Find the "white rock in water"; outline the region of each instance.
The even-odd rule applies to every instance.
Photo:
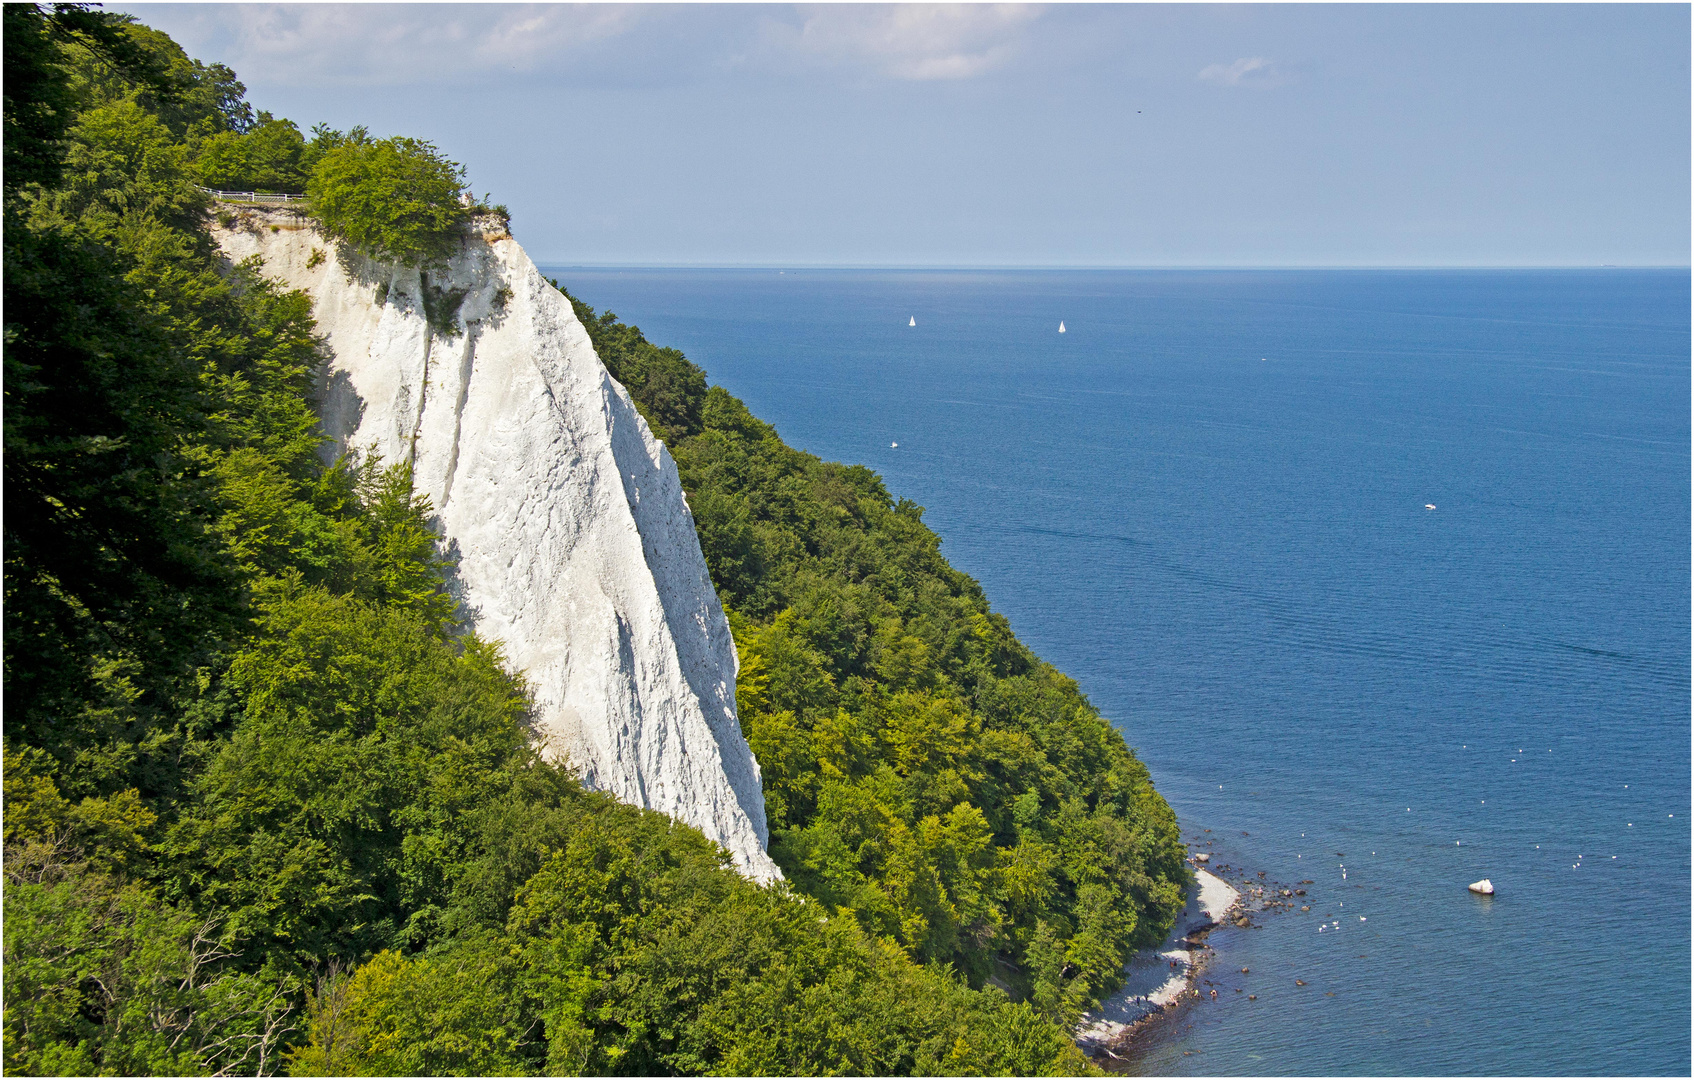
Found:
[[[1495,890],[1490,880],[1485,878],[1468,886],[1469,890],[1476,893],[1484,895],[1493,895]]]
[[[1210,854],[1202,852],[1193,855],[1194,861],[1201,863],[1209,863],[1210,858]]]
[[[769,855],[760,771],[739,728],[735,700],[736,650],[710,579],[673,460],[597,357],[567,298],[549,284],[518,244],[500,229],[484,229],[437,272],[391,266],[348,255],[285,212],[247,212],[213,235],[234,261],[259,254],[266,274],[308,294],[333,354],[321,412],[334,451],[374,447],[386,462],[412,461],[416,490],[431,499],[445,550],[456,565],[449,584],[466,617],[485,638],[498,640],[533,688],[538,732],[550,757],[568,759],[588,786],[694,826],[726,847],[743,873],[762,881],[782,876]],[[427,286],[438,327],[432,334],[423,303]]]

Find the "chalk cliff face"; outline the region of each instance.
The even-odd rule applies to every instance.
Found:
[[[214,234],[231,260],[261,256],[266,274],[308,294],[333,354],[321,413],[335,450],[376,450],[386,462],[411,461],[417,490],[432,499],[445,548],[457,565],[450,586],[479,634],[503,642],[507,657],[530,680],[545,751],[568,759],[589,786],[695,826],[730,850],[742,872],[762,881],[781,876],[764,849],[768,840],[759,769],[739,729],[735,708],[736,652],[704,562],[674,462],[598,359],[568,300],[548,283],[516,242],[493,227],[471,237],[443,269],[423,270],[380,264],[343,251],[287,212],[245,211]]]

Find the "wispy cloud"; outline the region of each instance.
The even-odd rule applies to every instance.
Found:
[[[1271,61],[1263,57],[1239,58],[1231,64],[1214,63],[1202,69],[1198,74],[1199,79],[1227,86],[1265,87],[1279,85],[1285,81],[1282,71]]]
[[[901,80],[964,80],[999,68],[1018,53],[1026,28],[1043,14],[1039,6],[1020,4],[974,5],[948,4],[895,5],[847,5],[800,9],[800,22],[778,20],[770,24],[767,45],[771,50],[788,53],[803,63],[866,69],[873,74]]]
[[[648,19],[656,10],[639,5],[570,5],[210,4],[173,6],[171,22],[180,36],[192,37],[205,58],[223,60],[250,83],[338,83],[358,85],[405,85],[529,71],[564,62]],[[151,8],[139,5],[130,9],[148,23]]]
[[[119,0],[112,6],[169,29],[195,55],[228,63],[251,85],[399,86],[527,75],[608,83],[672,81],[714,69],[789,75],[825,72],[906,81],[964,80],[995,71],[1024,52],[1045,9],[1028,4],[882,4],[738,6],[642,4],[363,4],[357,3],[129,4]]]

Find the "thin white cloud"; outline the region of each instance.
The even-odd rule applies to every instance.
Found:
[[[1044,8],[1026,4],[864,4],[752,7],[651,4],[317,4],[124,4],[113,5],[165,30],[199,58],[225,62],[254,87],[285,85],[399,86],[536,74],[610,82],[666,81],[712,68],[794,74],[829,70],[906,81],[965,80],[999,69],[1022,52]]]
[[[574,50],[622,35],[643,19],[642,10],[629,6],[562,7],[542,5],[508,11],[501,19],[485,28],[477,40],[476,57],[483,66],[531,71]]]
[[[1039,6],[1020,4],[920,4],[872,5],[866,4],[801,9],[804,17],[798,26],[780,22],[772,25],[769,44],[803,62],[869,69],[874,74],[901,80],[954,80],[971,78],[1002,66],[1018,52],[1027,26],[1043,14]]]
[[[226,63],[252,84],[339,83],[357,85],[401,85],[459,80],[497,73],[529,72],[569,60],[599,43],[622,34],[654,12],[640,5],[322,4],[169,5],[168,18],[159,7],[137,5],[128,9],[147,23],[165,26],[194,54]]]
[[[1277,85],[1284,81],[1282,73],[1275,64],[1263,57],[1239,58],[1231,64],[1214,63],[1201,70],[1198,74],[1199,79],[1233,87],[1241,86],[1258,87]]]

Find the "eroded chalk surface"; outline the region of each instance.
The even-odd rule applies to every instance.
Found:
[[[515,241],[491,225],[468,238],[446,266],[429,271],[376,263],[341,249],[286,212],[244,211],[214,235],[232,261],[260,255],[265,274],[311,296],[319,329],[333,354],[320,408],[333,450],[375,451],[386,462],[411,461],[416,490],[433,501],[436,527],[454,567],[449,583],[465,617],[486,638],[498,640],[532,687],[539,738],[550,756],[568,759],[589,786],[695,826],[727,848],[743,872],[759,881],[781,877],[765,850],[768,836],[758,767],[739,728],[735,702],[736,653],[728,625],[709,577],[673,460],[600,361],[566,297],[553,288]]]

